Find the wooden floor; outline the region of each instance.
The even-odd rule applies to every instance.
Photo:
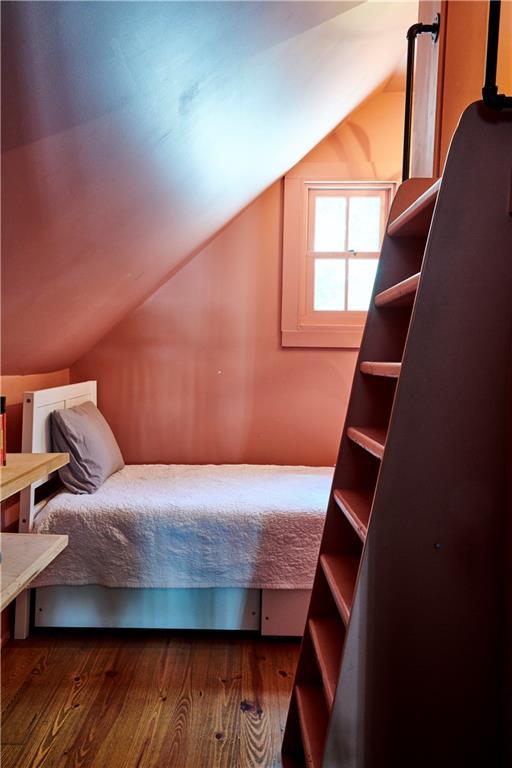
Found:
[[[37,633],[26,641],[12,641],[2,650],[2,768],[84,768],[89,765],[98,768],[271,768],[280,766],[280,747],[299,646],[298,642],[263,639],[253,635],[230,633],[111,632],[65,632]]]

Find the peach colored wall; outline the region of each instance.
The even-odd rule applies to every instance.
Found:
[[[17,452],[21,450],[22,405],[24,392],[66,384],[70,382],[70,373],[68,369],[45,374],[40,374],[21,376],[2,376],[0,386],[2,395],[7,397],[7,448],[9,452]],[[16,530],[19,513],[19,496],[18,494],[1,504],[1,530]],[[1,614],[0,645],[4,644],[8,638],[12,615],[12,610],[11,606]]]
[[[451,0],[448,4],[442,109],[441,140],[441,159],[443,163],[452,137],[462,113],[467,106],[474,101],[481,99],[481,90],[484,82],[485,60],[487,38],[488,0]],[[512,93],[512,2],[502,2],[501,7],[499,53],[497,81],[501,93]]]
[[[280,300],[282,184],[278,182],[262,195],[216,239],[71,369],[73,381],[97,376],[99,404],[108,417],[128,462],[234,463],[239,462],[260,463],[321,464],[333,462],[352,375],[354,352],[280,349]]]
[[[436,11],[440,10],[442,18],[440,40],[434,47],[428,35],[419,36],[417,45],[412,156],[412,175],[437,176],[441,174],[452,137],[464,109],[474,101],[480,100],[484,80],[489,0],[419,0],[419,19],[425,22],[431,21]],[[512,93],[512,2],[503,2],[501,6],[501,18],[497,82],[500,92]]]
[[[367,100],[345,120],[298,164],[296,168],[307,162],[309,168],[312,163],[335,163],[337,171],[342,174],[344,179],[357,180],[400,180],[402,159],[404,92],[384,89]]]
[[[404,30],[415,15],[415,3],[371,3],[351,0],[344,2],[40,2],[2,2],[2,265],[3,371],[14,375],[66,368],[158,288],[177,267],[282,174],[393,72],[400,57]]]
[[[127,462],[241,462],[321,465],[334,463],[351,384],[356,354],[355,350],[281,349],[280,342],[282,216],[282,182],[275,183],[142,305],[119,324],[71,368],[72,381],[97,377],[99,403],[116,433]],[[304,160],[309,163],[344,162],[348,179],[394,177],[401,165],[401,116],[403,96],[384,92],[365,104]]]

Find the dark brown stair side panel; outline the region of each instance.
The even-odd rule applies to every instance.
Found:
[[[374,501],[371,520],[349,624],[339,683],[323,768],[410,768],[430,768],[504,766],[500,742],[503,711],[499,694],[504,676],[502,651],[504,618],[503,590],[507,460],[507,416],[510,399],[510,363],[512,319],[512,220],[507,209],[512,161],[512,114],[492,112],[476,103],[464,113],[449,154],[428,242]]]

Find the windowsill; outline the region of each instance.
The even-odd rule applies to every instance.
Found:
[[[289,330],[282,330],[282,347],[306,347],[329,348],[345,348],[356,349],[360,347],[364,325],[348,327],[343,329],[311,329]]]

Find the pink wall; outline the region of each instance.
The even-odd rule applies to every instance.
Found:
[[[334,463],[357,355],[355,350],[284,349],[280,347],[282,182],[275,183],[142,305],[121,322],[71,368],[72,381],[97,377],[99,402],[116,433],[127,462],[237,462],[325,465]],[[312,165],[334,160],[345,168],[345,179],[395,178],[400,167],[402,95],[390,92],[377,95],[358,110],[304,160]]]
[[[332,464],[352,377],[354,352],[346,351],[280,349],[280,295],[282,182],[277,183],[264,193],[219,236],[135,312],[72,368],[72,381],[98,376],[100,405],[108,417],[128,462],[240,463]]]
[[[481,91],[484,79],[489,0],[456,0],[448,3],[446,38],[446,51],[444,65],[444,80],[440,131],[441,159],[443,165],[453,135],[462,113],[469,104],[482,98]],[[497,81],[499,92],[510,94],[512,87],[512,2],[503,2],[501,5]]]
[[[296,3],[76,2],[2,3],[2,303],[2,370],[10,374],[28,374],[68,367],[126,315],[153,293],[176,268],[331,130],[391,74],[399,61],[404,31],[414,14],[414,3],[382,3],[377,5],[352,0],[348,2]]]
[[[416,69],[414,91],[414,111],[411,167],[413,176],[438,176],[442,174],[447,153],[455,130],[466,107],[482,98],[481,93],[484,80],[489,0],[419,0],[419,17],[422,22],[431,23],[437,11],[441,13],[441,27],[439,41],[434,45],[429,35],[421,35],[417,41]],[[501,6],[500,37],[499,41],[497,82],[500,93],[510,93],[512,86],[512,2],[504,2]]]

